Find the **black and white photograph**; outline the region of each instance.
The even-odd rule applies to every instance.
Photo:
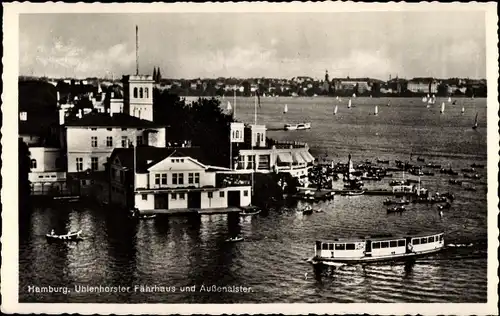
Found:
[[[465,3],[365,4],[335,3],[97,4],[4,4],[2,124],[2,291],[4,312],[139,313],[260,313],[477,314],[497,314],[498,186],[498,45],[496,4],[492,3]]]

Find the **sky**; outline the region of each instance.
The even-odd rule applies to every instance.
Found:
[[[327,69],[331,77],[368,77],[386,80],[392,75],[406,78],[421,77],[448,78],[453,77],[486,78],[486,36],[484,11],[414,12],[381,12],[255,13],[177,13],[99,14],[91,13],[21,14],[19,18],[19,75],[84,78],[89,77],[117,77],[135,73],[136,64],[135,39],[135,25],[139,27],[139,66],[141,74],[152,74],[154,66],[160,67],[163,78],[211,78],[224,77],[253,78],[257,77],[290,78],[297,76],[309,76],[322,79]]]

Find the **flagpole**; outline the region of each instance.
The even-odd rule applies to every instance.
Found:
[[[230,149],[229,158],[229,167],[232,171],[233,167],[232,162],[232,134],[233,132],[231,126],[232,123],[230,123],[230,131],[229,135],[230,141],[230,146],[229,151]]]
[[[257,94],[255,94],[254,105],[254,124],[257,125]]]

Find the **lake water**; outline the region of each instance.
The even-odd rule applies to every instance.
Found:
[[[316,204],[325,211],[308,216],[292,208],[247,218],[230,215],[205,215],[198,218],[180,217],[159,217],[154,220],[134,222],[110,209],[71,204],[36,209],[20,231],[19,297],[21,302],[214,303],[271,303],[414,302],[486,302],[487,288],[487,169],[477,169],[480,179],[466,181],[466,185],[475,187],[477,191],[465,191],[463,186],[449,185],[449,178],[462,179],[463,173],[455,177],[437,173],[432,177],[421,177],[422,185],[432,192],[453,192],[456,198],[451,207],[440,217],[435,205],[408,205],[408,211],[401,215],[387,215],[382,196],[335,197],[333,201]],[[389,159],[394,166],[394,159],[407,160],[419,157],[458,170],[474,163],[486,164],[486,103],[484,99],[457,99],[457,105],[446,104],[445,114],[439,114],[441,99],[430,110],[418,99],[354,98],[351,109],[347,109],[347,99],[340,101],[330,98],[262,98],[257,121],[268,126],[268,137],[283,140],[307,141],[314,156],[345,162],[350,152],[355,164],[364,160]],[[303,260],[314,255],[314,240],[346,236],[385,233],[403,234],[409,231],[445,231],[445,244],[461,244],[436,255],[420,259],[411,268],[400,265],[380,265],[343,267],[331,276],[314,277],[312,267]],[[78,243],[47,243],[44,235],[53,228],[60,230],[83,229],[86,239]],[[253,98],[237,98],[236,119],[253,123]],[[82,285],[131,287],[131,292],[109,293],[83,293],[76,290]],[[200,290],[202,286],[246,286],[249,293],[209,292]],[[68,286],[70,293],[32,293],[29,286],[50,286]],[[305,131],[280,131],[284,123],[311,121],[313,129]],[[176,288],[175,292],[146,292],[140,290],[140,285],[154,287]],[[226,243],[225,239],[231,236],[240,231],[246,239],[239,243]],[[367,183],[368,186],[388,188],[387,181]],[[477,112],[479,127],[475,132],[471,127]],[[180,290],[187,286],[197,288],[193,293]],[[373,115],[374,105],[379,105],[379,116]],[[284,104],[288,104],[288,114],[283,114]],[[332,115],[335,104],[339,109],[337,115]],[[404,176],[394,172],[395,179]],[[463,104],[466,113],[460,113]]]

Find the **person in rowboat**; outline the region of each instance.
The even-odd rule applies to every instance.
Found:
[[[52,235],[56,234],[55,233],[54,229],[52,229],[50,234]]]

